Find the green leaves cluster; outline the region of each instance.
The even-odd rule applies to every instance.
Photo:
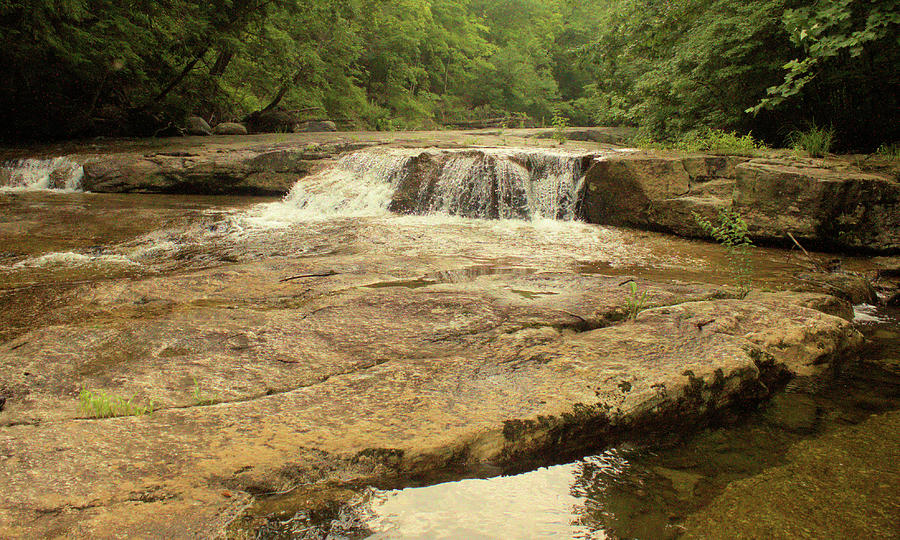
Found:
[[[770,143],[780,145],[789,131],[810,123],[835,126],[837,141],[848,147],[871,150],[884,141],[897,139],[900,51],[897,28],[900,11],[898,0],[818,0],[810,3],[797,0],[751,0],[743,3],[732,0],[613,0],[600,6],[598,35],[585,50],[587,60],[594,66],[594,80],[584,101],[600,124],[627,124],[639,126],[645,134],[656,139],[676,140],[684,133],[711,128],[747,133],[751,131]]]
[[[0,0],[0,138],[41,138],[92,135],[151,135],[193,113],[213,122],[243,119],[250,112],[281,107],[335,120],[345,126],[383,129],[430,128],[489,118],[529,117],[536,125],[551,125],[555,112],[574,124],[635,125],[647,136],[670,142],[711,129],[754,135],[779,145],[790,130],[811,123],[834,126],[836,143],[869,149],[900,138],[897,128],[900,0],[606,0],[212,0],[203,3],[184,0]]]
[[[0,52],[0,110],[9,112],[0,126],[0,137],[151,134],[191,113],[215,122],[241,119],[250,112],[278,107],[310,111],[310,115],[333,118],[347,125],[385,129],[433,127],[466,119],[523,113],[535,118],[549,117],[563,93],[556,79],[563,81],[567,95],[581,94],[586,77],[576,66],[573,50],[586,42],[591,32],[580,22],[567,23],[567,18],[580,16],[588,2],[563,0],[215,0],[208,2],[134,0],[10,0],[0,3],[0,28],[5,40]]]
[[[740,289],[742,296],[746,296],[752,286],[752,280],[753,266],[750,252],[753,246],[749,236],[747,223],[736,209],[724,208],[718,212],[719,223],[714,225],[711,221],[696,212],[692,215],[702,231],[713,238],[725,248],[730,270],[736,284]]]

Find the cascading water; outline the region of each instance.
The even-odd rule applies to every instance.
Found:
[[[582,164],[585,155],[538,150],[494,149],[446,150],[377,149],[359,152],[343,157],[332,167],[299,181],[281,203],[271,205],[255,216],[269,222],[285,222],[323,218],[383,215],[389,212],[404,214],[442,214],[484,219],[548,219],[570,221],[576,219],[583,182]]]
[[[65,157],[57,157],[44,160],[32,159],[25,159],[10,163],[0,165],[0,190],[7,191],[32,191],[43,190],[66,191],[70,192],[81,191],[81,182],[84,174],[82,166]]]

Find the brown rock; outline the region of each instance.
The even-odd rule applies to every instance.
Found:
[[[774,240],[785,239],[790,232],[807,247],[823,247],[833,249],[863,249],[887,252],[900,250],[900,183],[882,176],[849,172],[838,172],[813,164],[795,163],[782,160],[755,159],[736,167],[735,208],[743,214],[749,224],[751,236]]]
[[[243,124],[231,122],[224,122],[226,123],[221,123],[215,126],[213,133],[217,135],[248,135],[248,130]]]

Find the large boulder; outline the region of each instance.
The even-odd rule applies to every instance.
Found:
[[[784,160],[755,159],[736,167],[735,206],[747,220],[752,236],[774,240],[787,238],[788,232],[809,246],[824,248],[859,249],[890,252],[900,250],[900,183],[883,176],[835,170],[824,167],[821,162],[792,162]]]
[[[212,134],[212,130],[208,123],[203,118],[196,116],[191,116],[186,119],[186,130],[187,134],[192,135],[206,136]]]
[[[697,213],[708,218],[714,216],[718,210],[730,205],[733,181],[722,177],[732,170],[737,159],[708,156],[687,158],[638,155],[632,156],[625,155],[594,160],[587,172],[585,183],[586,190],[583,208],[584,216],[589,222],[660,230],[688,236],[701,236],[702,232],[692,214]]]
[[[788,244],[792,235],[806,246],[829,250],[861,250],[887,253],[900,251],[900,182],[886,176],[825,167],[821,161],[779,160],[716,156],[675,157],[635,154],[600,158],[594,161],[586,175],[584,218],[594,223],[628,226],[664,231],[686,236],[706,236],[696,223],[695,214],[714,220],[719,210],[733,206],[747,221],[751,238],[765,243]]]
[[[258,111],[252,113],[244,119],[244,123],[252,133],[287,133],[295,131],[295,127],[300,121],[297,113],[280,108]]]
[[[335,123],[329,120],[310,120],[298,124],[295,131],[300,132],[334,132],[338,130]]]
[[[248,135],[248,130],[243,124],[231,122],[224,122],[215,126],[213,133],[217,135]]]

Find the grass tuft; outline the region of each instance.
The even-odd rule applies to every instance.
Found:
[[[889,144],[887,143],[881,144],[876,151],[876,155],[880,157],[885,158],[889,160],[900,160],[900,141]]]
[[[835,132],[833,128],[823,128],[813,124],[810,128],[804,131],[796,130],[788,134],[787,139],[788,145],[795,150],[804,152],[813,157],[823,157],[831,151],[835,141]]]
[[[101,391],[91,391],[83,387],[78,396],[80,409],[87,415],[94,418],[109,418],[125,416],[141,416],[151,414],[154,410],[155,404],[151,401],[147,406],[135,404],[132,398],[126,398]]]

